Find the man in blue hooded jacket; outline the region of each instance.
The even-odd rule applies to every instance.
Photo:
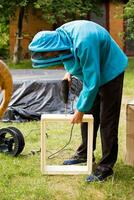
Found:
[[[32,53],[32,57],[33,67],[45,67],[58,65],[63,63],[64,67],[67,72],[64,78],[68,80],[71,84],[71,77],[72,75],[78,78],[82,82],[82,86],[77,103],[75,112],[70,123],[81,123],[81,130],[82,136],[82,143],[77,150],[75,154],[71,159],[64,161],[65,165],[75,164],[86,161],[87,156],[87,123],[82,123],[82,120],[84,113],[91,113],[94,117],[94,131],[93,152],[96,147],[96,138],[98,129],[100,125],[100,129],[102,148],[102,157],[98,165],[93,174],[87,177],[87,182],[102,181],[113,174],[113,167],[117,159],[118,149],[118,127],[120,111],[122,93],[124,72],[127,65],[127,57],[105,29],[99,25],[93,22],[84,20],[79,20],[67,23],[58,28],[54,31],[42,31],[36,34],[29,46],[29,48]],[[94,155],[92,160],[95,160]]]

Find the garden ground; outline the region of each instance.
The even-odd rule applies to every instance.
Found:
[[[108,182],[100,183],[87,184],[85,181],[86,175],[72,176],[45,176],[41,174],[40,169],[40,153],[33,155],[28,153],[32,150],[40,150],[40,122],[36,121],[21,123],[0,123],[0,127],[14,126],[20,129],[24,135],[26,145],[22,155],[16,158],[2,154],[0,154],[0,199],[3,200],[71,200],[69,199],[76,200],[134,200],[134,167],[131,167],[124,164],[125,152],[126,126],[126,105],[130,100],[134,99],[134,59],[130,57],[129,62],[129,66],[126,72],[125,76],[123,96],[119,129],[119,153],[118,160],[114,168],[115,173],[114,178],[107,181]],[[48,151],[48,155],[60,148],[68,141],[69,136],[70,126],[61,124],[53,124],[48,127],[47,131],[48,137],[47,141]],[[79,126],[75,126],[72,140],[68,147],[66,151],[64,151],[55,158],[51,159],[47,159],[49,163],[62,163],[64,159],[68,157],[73,154],[76,148],[80,142],[80,137]],[[100,138],[98,133],[97,148],[95,154],[98,161],[101,156],[101,151]]]

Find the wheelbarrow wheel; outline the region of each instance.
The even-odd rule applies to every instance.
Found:
[[[4,128],[0,129],[0,152],[6,153],[12,155],[12,156],[16,156],[20,154],[23,151],[25,144],[24,138],[22,133],[21,132],[21,131],[14,127],[7,127],[9,128]]]

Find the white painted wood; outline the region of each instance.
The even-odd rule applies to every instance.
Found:
[[[94,121],[93,117],[91,121],[91,118],[89,122],[88,120],[88,134],[87,149],[87,154],[88,156],[87,157],[87,161],[88,173],[89,175],[92,171],[92,166],[93,152],[93,119]]]
[[[45,120],[45,122],[47,122],[52,121],[50,122],[57,121],[70,121],[73,116],[73,114],[66,114],[68,115],[62,114],[44,114],[41,116],[41,120]],[[93,119],[92,115],[86,114],[83,116],[83,122],[89,122],[89,120],[93,120]]]
[[[43,120],[41,120],[41,172],[43,173],[45,169],[46,165],[46,141],[45,137],[46,129],[46,122],[45,124]]]
[[[69,122],[71,119],[73,115],[69,114],[68,115],[62,114],[43,114],[41,117],[41,171],[43,174],[56,175],[60,174],[69,175],[89,174],[92,172],[92,160],[93,134],[93,119],[92,115],[85,114],[83,117],[83,122],[87,122],[88,124],[88,135],[87,152],[87,165],[83,166],[73,165],[47,165],[46,160],[46,133],[45,135],[46,129],[46,122],[57,122],[58,124],[58,120],[60,122]]]
[[[68,165],[63,166],[65,165],[47,165],[46,168],[46,174],[56,175],[60,174],[69,175],[76,175],[83,174],[87,174],[88,168],[87,166],[83,166],[71,165],[66,166]]]

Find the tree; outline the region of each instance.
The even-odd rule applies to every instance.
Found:
[[[134,39],[134,0],[129,0],[129,2],[125,5],[124,14],[124,15],[126,19],[126,27],[129,40],[130,39]]]
[[[18,64],[21,58],[21,40],[23,36],[22,33],[23,22],[25,11],[31,4],[35,3],[36,0],[11,0],[13,1],[7,0],[1,0],[0,3],[0,22],[3,23],[9,23],[10,18],[15,16],[13,15],[15,15],[17,8],[19,12],[18,17],[18,22],[16,36],[16,43],[14,49],[13,62]]]
[[[11,0],[0,0],[0,22],[3,23],[8,22],[9,24],[9,19],[15,16],[17,8],[19,12],[18,17],[18,22],[16,36],[16,43],[14,48],[14,52],[13,59],[14,63],[18,63],[20,61],[21,55],[21,41],[23,37],[22,29],[23,27],[23,20],[26,13],[26,11],[30,6],[42,10],[43,14],[43,17],[55,28],[60,25],[68,21],[78,19],[88,19],[90,15],[91,12],[93,12],[97,14],[97,15],[101,14],[98,5],[99,2],[103,2],[100,0]]]
[[[35,2],[35,8],[40,9],[44,12],[43,16],[48,22],[52,24],[54,29],[58,26],[66,22],[77,19],[88,19],[90,15],[91,12],[93,12],[100,16],[101,13],[98,4],[98,3],[102,1],[98,0],[58,0],[47,0],[41,1],[43,0],[37,0],[37,2]]]

